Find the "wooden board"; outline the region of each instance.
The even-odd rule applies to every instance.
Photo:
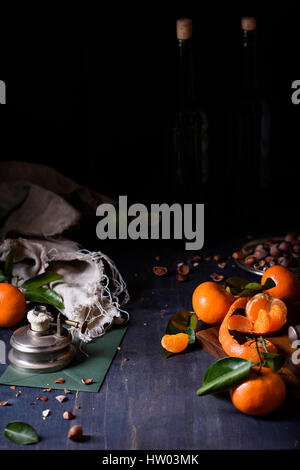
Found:
[[[293,351],[285,329],[282,333],[268,337],[268,338],[277,348],[279,353],[283,354],[287,358],[284,366],[280,369],[279,373],[285,381],[292,394],[299,398],[300,398],[300,365],[296,366],[291,361],[291,355]],[[198,331],[196,334],[197,339],[202,348],[217,358],[227,357],[227,355],[222,348],[218,338],[219,331],[219,327],[212,327],[205,330]]]

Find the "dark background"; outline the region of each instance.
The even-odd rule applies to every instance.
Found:
[[[52,166],[79,182],[115,198],[125,193],[132,202],[163,202],[168,193],[169,178],[164,174],[162,162],[164,158],[163,136],[165,117],[174,99],[176,38],[175,31],[176,18],[184,16],[193,18],[193,37],[197,68],[197,84],[199,93],[209,110],[209,127],[212,144],[209,157],[216,176],[210,180],[210,197],[205,201],[206,207],[206,231],[216,238],[242,233],[278,232],[298,228],[299,184],[298,162],[300,155],[300,108],[291,103],[291,83],[299,77],[299,47],[300,41],[298,11],[290,5],[263,9],[244,5],[230,9],[216,5],[200,11],[173,9],[166,15],[160,15],[160,9],[144,7],[141,11],[117,10],[107,13],[84,10],[82,19],[60,16],[57,11],[51,18],[44,13],[30,20],[19,18],[20,26],[15,24],[6,35],[2,54],[0,76],[7,83],[7,105],[1,107],[1,160],[20,160],[42,163]],[[257,213],[257,225],[241,224],[234,216],[227,194],[230,190],[230,180],[225,179],[227,153],[226,144],[226,104],[234,95],[238,86],[239,72],[240,18],[245,15],[257,16],[260,75],[262,86],[271,106],[272,120],[272,180],[270,189],[262,198],[253,192],[253,202],[244,210]],[[237,194],[233,204],[244,206]]]

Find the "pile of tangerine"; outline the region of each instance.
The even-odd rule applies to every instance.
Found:
[[[267,278],[271,278],[275,283],[275,287],[250,297],[235,297],[221,285],[211,281],[202,283],[195,289],[192,299],[193,309],[200,320],[211,325],[220,325],[219,334],[219,340],[224,350],[228,356],[244,358],[256,363],[258,359],[258,354],[264,350],[262,345],[258,345],[256,356],[254,350],[254,340],[249,340],[241,344],[232,336],[231,330],[249,334],[264,335],[273,333],[281,329],[287,320],[287,307],[285,302],[291,302],[300,300],[300,282],[293,272],[283,266],[275,265],[265,271],[260,282],[263,286]],[[259,368],[253,367],[248,378],[231,389],[231,398],[234,405],[242,412],[253,415],[267,414],[278,408],[285,399],[286,387],[281,377],[274,371],[266,367]],[[175,335],[166,335],[162,338],[161,345],[167,350],[174,353],[182,352],[188,346],[188,334],[180,333]],[[277,347],[270,341],[265,339],[265,345],[269,353],[277,353]],[[244,311],[245,315],[240,313],[240,309]]]

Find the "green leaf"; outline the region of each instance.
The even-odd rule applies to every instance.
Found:
[[[253,362],[240,358],[228,357],[229,358],[220,359],[209,367],[206,372],[204,378],[201,388],[196,392],[200,396],[210,393],[223,392],[249,375]]]
[[[250,283],[248,283],[245,287],[244,285],[244,289],[247,289],[256,290],[260,291],[262,288],[261,284],[254,282]]]
[[[262,287],[262,291],[270,289],[276,286],[276,283],[272,280],[274,279],[268,278],[267,278],[263,286]]]
[[[4,436],[11,441],[17,444],[23,445],[34,444],[39,442],[39,438],[34,428],[28,424],[24,422],[18,421],[14,421],[16,422],[11,422],[7,424],[6,428],[4,430]]]
[[[25,289],[23,292],[25,296],[26,299],[31,301],[49,304],[54,306],[60,309],[64,309],[64,304],[62,298],[56,291],[49,288],[45,288],[39,287],[40,288],[32,289]]]
[[[248,283],[248,280],[245,279],[240,277],[230,277],[225,280],[225,287],[229,286],[231,288],[243,289]]]
[[[242,297],[250,297],[262,291],[262,287],[261,284],[255,282],[251,282],[251,283],[246,284],[242,290],[238,295]]]
[[[283,365],[285,361],[285,357],[279,354],[275,354],[267,353],[263,352],[262,355],[265,361],[269,367],[275,371],[279,370]]]
[[[243,289],[238,295],[241,297],[251,297],[260,292],[256,289]]]
[[[166,359],[171,356],[175,354],[171,352],[170,352],[163,348],[163,354],[165,359],[166,357]]]
[[[187,334],[189,338],[189,343],[187,344],[191,344],[195,343],[196,338],[195,333],[195,331],[192,325],[189,325],[187,329],[186,330],[186,334]]]
[[[248,296],[250,297],[260,292],[262,292],[271,288],[275,286],[276,285],[274,281],[270,278],[268,278],[264,284],[263,287],[261,284],[253,282],[248,284],[244,286],[244,288],[238,295],[242,297]]]
[[[248,283],[248,280],[245,279],[240,277],[231,277],[225,280],[225,289],[233,295],[239,295],[240,293],[245,287]]]
[[[170,334],[185,333],[189,325],[193,325],[193,326],[196,331],[198,324],[198,319],[195,313],[183,309],[179,311],[179,312],[172,316],[167,325],[165,334]]]
[[[1,269],[0,270],[0,282],[7,280],[6,279],[6,277]]]
[[[63,279],[63,276],[57,273],[53,272],[46,272],[27,280],[23,283],[21,287],[25,288],[29,288],[30,290],[34,289],[38,287],[41,287],[50,283],[57,280]]]
[[[13,263],[14,256],[15,252],[15,248],[13,245],[10,250],[8,255],[7,255],[4,267],[4,273],[5,277],[8,282],[11,282],[12,277]]]

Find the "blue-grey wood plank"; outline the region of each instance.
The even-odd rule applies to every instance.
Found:
[[[54,399],[58,392],[42,393],[50,398],[46,403],[39,401],[37,405],[29,405],[41,393],[36,389],[19,388],[23,392],[17,399],[13,390],[6,386],[0,386],[0,400],[8,400],[12,406],[0,407],[0,427],[13,420],[23,420],[33,425],[41,437],[40,444],[26,448],[45,449],[292,449],[300,447],[300,406],[290,395],[280,410],[269,417],[255,418],[241,414],[233,406],[228,395],[198,397],[196,393],[206,369],[215,359],[197,346],[191,351],[165,360],[162,355],[160,341],[169,318],[181,308],[190,309],[192,292],[199,283],[209,279],[209,274],[215,271],[222,273],[227,277],[231,275],[241,275],[257,281],[257,276],[249,275],[236,267],[230,258],[225,269],[221,270],[214,261],[202,262],[190,275],[188,281],[180,283],[175,279],[176,263],[186,260],[194,254],[184,251],[183,247],[166,242],[158,243],[125,241],[121,243],[95,244],[94,248],[101,249],[114,259],[128,284],[132,300],[127,307],[131,315],[129,328],[101,389],[98,394],[82,393],[69,395],[67,402],[60,404]],[[72,424],[82,424],[86,438],[78,444],[67,439],[68,430]],[[206,250],[208,254],[222,253],[227,258],[238,245],[238,241]],[[171,272],[168,276],[161,278],[155,276],[152,271],[153,265],[166,265]],[[21,448],[6,440],[0,429],[0,449]],[[72,421],[64,421],[61,416],[64,410],[72,411],[77,417]],[[41,411],[48,408],[52,411],[46,420],[42,419]],[[9,338],[9,332],[2,330],[0,335]],[[75,409],[76,404],[81,406],[80,410]]]

